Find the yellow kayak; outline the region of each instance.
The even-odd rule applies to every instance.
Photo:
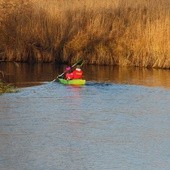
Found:
[[[60,78],[58,78],[59,82],[66,85],[85,85],[86,81],[87,80],[81,79],[76,79],[68,80]]]

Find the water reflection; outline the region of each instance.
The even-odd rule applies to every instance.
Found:
[[[128,84],[132,84],[150,86],[159,86],[169,88],[170,86],[170,70],[155,69],[151,69],[134,67],[129,67],[107,66],[90,66],[84,65],[83,68],[84,72],[84,76],[87,81],[98,82],[104,83],[105,82],[109,83]],[[6,82],[15,84],[16,85],[20,87],[27,86],[31,86],[51,81],[56,78],[56,76],[62,73],[64,69],[64,65],[60,66],[55,64],[39,63],[41,64],[33,64],[21,63],[17,65],[13,63],[0,63],[0,70],[2,70],[5,74],[5,76],[0,75],[0,78],[3,78]]]
[[[133,84],[151,86],[157,86],[170,87],[170,70],[152,69],[143,68],[133,67],[124,67],[100,66],[88,66],[87,69],[91,74],[87,75],[88,79],[91,80],[95,80],[99,82],[110,82],[124,84]]]

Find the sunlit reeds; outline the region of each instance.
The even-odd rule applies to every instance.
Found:
[[[53,62],[73,62],[82,56],[86,59],[89,64],[121,65],[130,66],[154,67],[165,68],[170,68],[170,4],[169,0],[128,0],[107,0],[103,1],[95,0],[31,0],[27,1],[19,0],[0,0],[0,39],[0,60],[16,61]]]

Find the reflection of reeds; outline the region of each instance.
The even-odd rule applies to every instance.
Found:
[[[169,0],[152,0],[148,1],[140,0],[106,0],[101,2],[93,0],[74,0],[74,4],[72,0],[31,0],[27,1],[19,0],[0,0],[0,15],[1,13],[0,22],[0,39],[0,59],[5,60],[47,62],[63,62],[74,61],[81,56],[84,56],[90,64],[95,64],[128,65],[150,67],[170,68],[170,4]]]

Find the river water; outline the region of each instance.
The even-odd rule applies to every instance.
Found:
[[[33,66],[25,64],[18,66],[11,64],[2,64],[0,70],[4,71],[5,75],[4,79],[20,87],[18,93],[4,94],[0,96],[0,170],[86,170],[141,169],[155,170],[156,169],[170,170],[170,107],[169,103],[170,99],[170,70],[156,70],[133,68],[126,68],[102,66],[84,66],[83,68],[87,82],[86,86],[66,86],[55,82],[51,82],[56,76],[62,72],[63,68],[48,64],[42,64]]]

